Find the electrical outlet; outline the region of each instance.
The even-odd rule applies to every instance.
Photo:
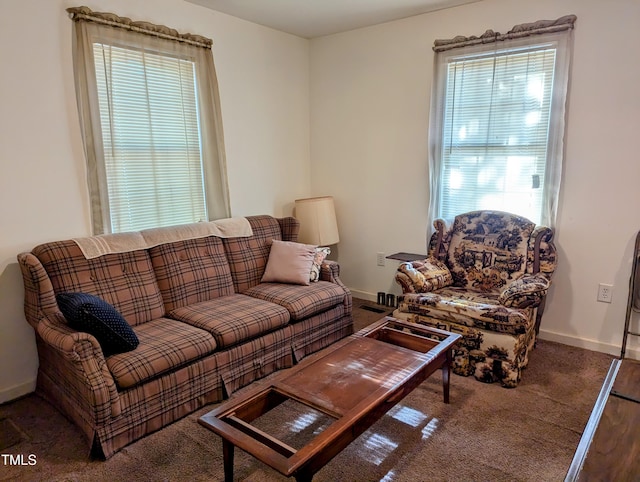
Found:
[[[600,283],[598,290],[597,301],[600,302],[611,303],[612,299],[613,285],[609,284]]]
[[[378,252],[377,255],[377,266],[385,266],[385,254],[382,252]]]

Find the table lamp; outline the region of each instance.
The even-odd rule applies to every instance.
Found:
[[[300,221],[300,229],[298,237],[298,242],[320,246],[328,246],[339,242],[339,235],[338,231],[333,197],[329,196],[315,197],[295,200],[295,217]]]

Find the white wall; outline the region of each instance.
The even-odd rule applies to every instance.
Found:
[[[214,40],[213,51],[220,89],[232,210],[235,216],[254,214],[291,215],[293,199],[307,196],[310,190],[308,41],[228,16],[179,0],[97,0],[3,0],[0,9],[0,57],[3,63],[0,83],[0,403],[33,390],[37,367],[37,359],[33,331],[24,319],[22,279],[15,256],[42,242],[91,234],[83,154],[76,108],[72,66],[72,24],[64,8],[85,4],[96,11],[107,11],[132,18],[171,26],[179,31],[201,34]]]
[[[487,29],[504,32],[517,24],[575,14],[579,17],[576,24],[563,183],[558,217],[556,242],[560,253],[559,264],[542,323],[541,337],[618,354],[623,327],[634,238],[640,227],[640,163],[636,154],[640,113],[640,63],[636,62],[640,53],[640,3],[635,0],[535,0],[484,0],[486,1],[311,40],[311,144],[312,194],[334,195],[340,230],[339,258],[342,280],[359,296],[374,299],[377,291],[401,293],[393,280],[397,263],[387,260],[386,267],[376,267],[376,253],[403,251],[425,253],[428,198],[427,140],[434,39],[466,35],[480,35]],[[614,284],[612,304],[595,302],[599,282]]]
[[[542,337],[602,351],[618,352],[625,312],[628,280],[635,234],[640,227],[640,192],[635,185],[640,173],[635,146],[640,114],[640,67],[638,63],[640,4],[634,0],[535,0],[491,0],[309,41],[275,31],[179,0],[3,0],[0,11],[0,50],[4,68],[0,80],[0,368],[0,403],[33,390],[37,365],[33,332],[24,319],[22,282],[15,256],[41,242],[91,234],[83,157],[76,110],[71,59],[71,25],[64,8],[84,4],[94,9],[168,25],[180,31],[198,33],[214,39],[213,50],[220,88],[233,215],[265,214],[290,215],[294,199],[311,195],[334,195],[342,242],[335,248],[343,279],[356,295],[374,298],[376,291],[400,292],[392,280],[397,264],[389,260],[386,267],[376,267],[376,252],[425,251],[427,227],[427,133],[434,39],[483,33],[488,28],[504,32],[516,24],[573,13],[577,15],[564,174],[557,231],[560,262],[542,326]],[[595,303],[598,282],[615,284],[612,304]]]

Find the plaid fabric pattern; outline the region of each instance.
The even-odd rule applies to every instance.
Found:
[[[272,239],[282,240],[282,234],[278,220],[270,216],[251,216],[247,218],[253,230],[253,236],[240,238],[224,238],[223,243],[232,274],[234,288],[237,293],[242,293],[248,289],[260,283],[268,260]]]
[[[234,292],[230,269],[225,254],[224,247],[220,238],[213,236],[205,238],[186,240],[178,242],[168,243],[151,248],[149,251],[159,288],[162,294],[166,311],[168,312],[184,306],[232,294]]]
[[[103,423],[120,414],[121,408],[116,386],[103,357],[101,348],[96,339],[88,334],[75,331],[56,320],[42,319],[38,325],[37,335],[43,342],[39,347],[40,364],[39,371],[39,378],[44,374],[56,382],[58,389],[64,393],[64,399],[72,400],[82,423]],[[62,319],[61,315],[57,318]]]
[[[214,354],[174,371],[122,392],[120,396],[123,407],[122,416],[105,425],[95,427],[95,438],[104,456],[108,458],[124,446],[181,418],[207,404],[220,401],[242,387],[277,370],[291,367],[293,363],[290,344],[291,338],[290,326],[253,340],[248,343]]]
[[[40,363],[36,390],[76,424],[86,436],[95,453],[109,457],[126,445],[190,413],[208,403],[217,402],[242,387],[277,370],[290,367],[294,362],[353,333],[351,294],[339,278],[339,265],[327,260],[321,265],[320,281],[306,295],[294,290],[278,299],[304,320],[289,325],[292,316],[284,306],[240,293],[260,284],[273,239],[296,241],[300,223],[293,218],[276,219],[270,216],[248,217],[254,235],[248,238],[204,238],[170,243],[147,250],[105,255],[87,261],[75,242],[70,240],[46,243],[18,256],[25,286],[25,315],[35,328]],[[134,329],[141,343],[135,350],[105,358],[97,340],[68,326],[55,301],[55,295],[64,292],[81,292],[95,295],[114,306]],[[265,297],[277,298],[274,291],[266,290]],[[166,311],[175,319],[163,318]]]
[[[173,318],[211,333],[215,339],[219,348],[226,348],[256,337],[260,335],[276,329],[287,324],[290,318],[286,309],[275,304],[252,298],[244,295],[235,294],[232,295],[176,309],[169,314]]]
[[[290,325],[279,330],[272,332],[243,344],[217,354],[218,370],[222,377],[227,397],[237,390],[260,378],[278,370],[291,367],[293,363],[292,349],[291,345],[292,333]]]
[[[337,341],[353,333],[353,320],[350,312],[346,314],[344,305],[338,305],[332,309],[320,314],[294,324],[290,325],[293,333],[293,338],[291,343],[296,362],[313,353],[328,346]]]
[[[98,296],[116,308],[130,325],[134,326],[164,316],[163,300],[158,286],[148,252],[143,250],[107,255],[87,260],[75,242],[71,240],[42,244],[31,251],[40,261],[48,274],[56,294],[66,292],[83,292]]]
[[[55,298],[55,294],[50,280],[44,268],[38,259],[30,253],[21,253],[17,257],[23,278],[24,292],[24,308],[26,320],[35,328],[42,317],[50,313],[54,313],[59,311]]]
[[[344,299],[345,315],[351,316],[352,310],[352,297],[349,290],[339,277],[340,271],[339,265],[336,261],[325,260],[321,266],[321,280],[335,283],[343,289],[347,295]]]
[[[324,281],[319,281],[308,286],[277,283],[262,283],[244,292],[245,295],[262,300],[277,304],[287,309],[293,320],[301,320],[315,314],[319,313],[345,301],[345,290],[336,284]]]
[[[218,369],[217,356],[211,355],[124,391],[120,395],[123,411],[121,416],[110,421],[110,423],[94,426],[95,447],[107,458],[126,445],[179,419],[207,404],[217,402],[224,398],[222,382]]]
[[[292,217],[286,217],[284,218],[279,218],[277,219],[280,226],[283,241],[290,241],[297,242],[299,232],[300,224],[298,220]]]
[[[135,350],[110,356],[106,360],[107,365],[120,389],[133,386],[193,361],[213,352],[217,346],[215,341],[211,335],[205,331],[168,318],[161,318],[144,324],[136,326],[134,330],[140,342],[139,346]]]
[[[321,265],[320,276],[320,280],[324,281],[328,281],[334,283],[339,283],[341,286],[345,286],[339,281],[340,270],[340,266],[337,262],[325,259]]]

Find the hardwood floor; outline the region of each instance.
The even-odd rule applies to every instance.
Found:
[[[640,361],[625,359],[621,360],[614,360],[588,422],[568,473],[566,481],[609,480],[624,481],[637,479],[640,473]]]

